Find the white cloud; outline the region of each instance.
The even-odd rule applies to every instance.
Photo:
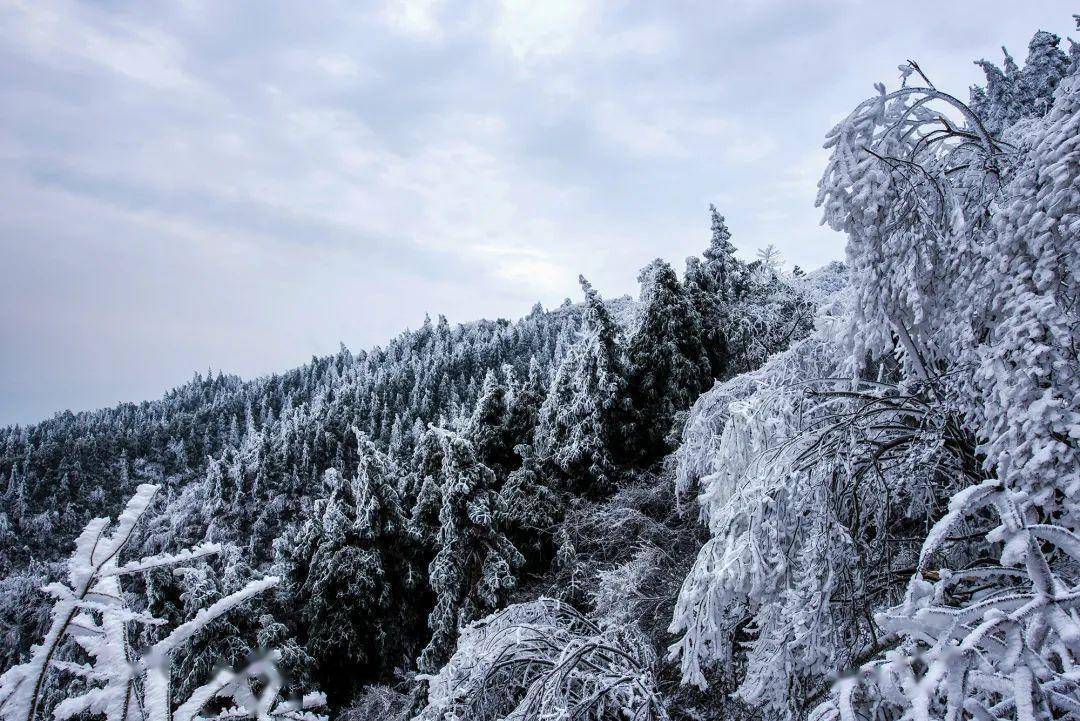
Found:
[[[603,139],[635,157],[648,159],[673,158],[686,158],[689,152],[679,133],[680,128],[668,118],[646,118],[634,108],[624,106],[609,101],[596,105],[594,118],[599,133]]]
[[[493,260],[491,273],[502,281],[525,287],[534,292],[555,297],[572,287],[578,271],[564,262],[558,262],[547,253],[525,246],[505,246],[494,244],[480,244],[471,249],[477,256]]]
[[[319,55],[314,58],[314,64],[329,76],[333,78],[354,83],[367,81],[377,78],[378,74],[369,68],[362,66],[345,53],[328,53]]]
[[[38,61],[63,67],[68,70],[77,70],[80,64],[89,62],[135,81],[164,90],[189,90],[195,88],[195,82],[183,68],[183,50],[175,40],[159,30],[115,18],[87,17],[100,13],[96,8],[62,0],[16,0],[1,13],[6,16],[4,26],[10,30],[9,41],[17,43]],[[97,24],[104,25],[104,29],[98,29]]]
[[[584,35],[598,15],[599,9],[595,3],[584,0],[499,0],[496,20],[492,29],[494,43],[505,48],[518,60],[526,63],[539,60],[549,56],[558,56],[569,52]]]
[[[732,163],[746,164],[762,160],[777,151],[779,143],[763,128],[750,129],[733,117],[719,115],[720,110],[677,98],[661,97],[649,97],[647,103],[636,102],[623,104],[611,101],[596,103],[594,110],[594,121],[602,138],[635,158],[668,162],[693,158],[705,148]]]
[[[653,22],[636,26],[606,34],[601,34],[593,39],[596,43],[590,43],[589,47],[594,49],[595,54],[602,57],[615,58],[628,55],[649,56],[660,56],[672,50],[677,41],[676,33],[670,25]]]
[[[442,0],[388,0],[385,10],[385,17],[391,26],[406,34],[427,39],[436,39],[442,36],[439,13],[442,7]]]

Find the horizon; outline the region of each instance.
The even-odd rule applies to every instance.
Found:
[[[624,4],[391,2],[352,6],[224,8],[208,3],[87,5],[53,0],[4,6],[0,53],[10,70],[0,82],[0,147],[6,160],[0,181],[9,202],[0,233],[7,278],[0,292],[5,351],[0,357],[0,427],[32,424],[69,409],[75,412],[158,398],[209,367],[250,380],[300,366],[339,347],[371,348],[441,313],[455,323],[524,316],[536,301],[549,308],[577,295],[576,276],[588,276],[604,297],[636,296],[637,270],[658,256],[677,268],[707,245],[709,202],[725,215],[741,256],[773,243],[789,263],[812,269],[844,257],[842,236],[820,226],[813,198],[826,155],[820,144],[841,110],[872,94],[874,81],[898,85],[897,64],[914,57],[937,84],[961,97],[982,78],[975,59],[1002,63],[1001,44],[1022,62],[1030,36],[1041,28],[1067,38],[1073,21],[1064,3],[988,4],[995,22],[973,28],[964,9],[919,3],[899,18],[868,2],[744,2],[651,9]],[[936,8],[934,27],[921,22],[919,7]]]

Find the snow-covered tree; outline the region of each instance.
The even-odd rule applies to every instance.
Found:
[[[536,439],[538,453],[569,478],[572,487],[583,489],[607,489],[613,484],[616,466],[615,455],[620,454],[626,435],[630,403],[626,394],[627,376],[625,353],[620,343],[618,329],[599,295],[582,276],[580,282],[586,297],[581,333],[559,367],[541,411]]]
[[[956,408],[979,441],[985,467],[1015,488],[1044,498],[1054,507],[1053,489],[1070,492],[1080,478],[1075,429],[1080,421],[1080,372],[1076,307],[1080,246],[1073,241],[1077,217],[1076,74],[1061,81],[1053,108],[1017,145],[993,136],[966,105],[931,86],[909,87],[865,101],[829,135],[834,152],[821,183],[820,201],[831,226],[848,234],[848,255],[857,296],[851,332],[855,359],[897,353],[907,377],[934,387],[937,399]],[[957,128],[944,110],[964,116],[968,128]]]
[[[538,461],[533,454],[530,446],[522,444],[515,449],[521,460],[521,465],[509,474],[499,493],[505,509],[504,514],[508,534],[516,546],[531,560],[537,561],[543,558],[543,549],[552,539],[556,525],[561,518],[564,502],[562,496],[553,486],[552,479],[545,477]]]
[[[357,667],[369,669],[392,668],[407,661],[410,633],[415,633],[423,610],[416,593],[422,581],[397,489],[399,472],[393,460],[380,451],[357,429],[357,468],[349,477],[332,468],[324,476],[325,497],[317,500],[303,524],[278,546],[279,565],[291,603],[295,605],[306,648],[323,670],[334,669],[341,683],[348,683],[348,669]]]
[[[445,461],[445,448],[438,430],[433,428],[425,431],[415,448],[412,461],[412,470],[406,480],[409,489],[404,495],[412,505],[409,522],[409,530],[425,547],[434,548],[439,527],[439,512],[442,505],[442,489],[443,469]]]
[[[723,377],[728,371],[728,340],[725,335],[729,328],[732,308],[744,291],[748,272],[744,263],[735,256],[736,248],[731,242],[731,235],[724,218],[713,205],[709,205],[711,234],[709,247],[703,252],[704,260],[694,257],[687,258],[684,282],[687,293],[701,322],[705,348],[713,377]]]
[[[730,311],[725,332],[728,340],[727,371],[731,373],[752,371],[759,367],[772,355],[784,350],[797,341],[807,336],[812,329],[816,306],[821,294],[812,279],[799,279],[780,276],[757,261],[751,265],[750,275],[740,299]]]
[[[499,606],[516,583],[515,569],[525,560],[504,533],[500,520],[506,513],[502,500],[498,495],[494,473],[479,461],[470,443],[462,437],[449,431],[432,429],[443,448],[442,466],[439,473],[440,497],[439,521],[435,555],[429,566],[429,585],[435,596],[435,607],[429,615],[428,624],[432,635],[419,660],[421,669],[432,672],[450,655],[459,628]]]
[[[471,416],[466,433],[482,462],[495,470],[503,470],[512,463],[513,457],[509,434],[509,403],[507,387],[500,382],[493,368],[489,369],[487,373],[476,405]]]
[[[877,630],[867,615],[902,591],[895,572],[910,564],[921,519],[936,509],[939,495],[965,468],[968,438],[955,436],[951,417],[927,406],[925,398],[891,382],[883,366],[877,380],[852,378],[852,362],[838,330],[845,328],[845,303],[842,297],[823,309],[817,334],[772,359],[760,369],[717,386],[695,404],[679,455],[680,492],[697,489],[701,516],[712,532],[680,590],[671,631],[680,635],[670,652],[680,660],[684,681],[705,687],[709,668],[722,668],[738,677],[737,697],[777,718],[804,713],[807,700],[826,689],[834,671],[877,647]]]
[[[507,423],[507,434],[512,449],[522,444],[532,445],[539,420],[540,409],[547,395],[546,381],[541,365],[535,357],[530,359],[528,371],[520,384],[513,387],[509,405]]]
[[[852,719],[863,712],[891,716],[1029,720],[1068,717],[1079,711],[1074,667],[1080,630],[1073,607],[1079,518],[1073,499],[1080,485],[1080,369],[1076,305],[1080,248],[1075,239],[1080,223],[1080,79],[1075,69],[1057,85],[1050,110],[1042,119],[1016,122],[996,135],[972,109],[929,85],[906,88],[866,101],[829,136],[834,153],[820,187],[828,222],[847,233],[860,314],[850,328],[856,358],[895,352],[910,386],[924,388],[929,402],[956,415],[958,422],[979,444],[971,459],[987,479],[955,494],[947,515],[930,532],[902,603],[878,617],[881,627],[896,635],[899,645],[838,686],[816,716]],[[932,568],[957,520],[971,515],[972,532],[957,552],[969,563]],[[957,127],[936,104],[964,117],[967,126]]]
[[[826,694],[830,678],[847,667],[861,672],[841,682],[816,713],[821,719],[1056,718],[1076,713],[1073,641],[1079,628],[1069,604],[1078,566],[1072,552],[1076,529],[1078,380],[1076,296],[1078,132],[1075,74],[1060,81],[1050,110],[1039,120],[1005,120],[999,136],[970,107],[934,87],[913,63],[903,71],[924,81],[868,100],[828,136],[833,152],[818,196],[830,225],[847,233],[852,287],[819,316],[817,333],[756,371],[733,379],[700,398],[686,426],[678,473],[680,490],[700,489],[699,504],[712,533],[681,589],[672,627],[685,680],[704,685],[710,665],[739,674],[738,696],[773,717],[800,717]],[[950,495],[949,511],[922,544],[921,518],[942,515]]]
[[[738,299],[746,272],[745,265],[735,255],[737,250],[731,242],[732,235],[726,224],[725,218],[718,212],[715,205],[709,205],[711,230],[710,245],[703,253],[705,259],[704,268],[711,278],[714,285],[713,290],[722,302],[730,303]]]
[[[986,60],[975,62],[985,73],[986,85],[971,88],[969,105],[991,133],[999,134],[1023,118],[1040,117],[1046,114],[1052,104],[1054,91],[1067,72],[1070,58],[1059,48],[1060,38],[1052,33],[1041,31],[1035,34],[1029,44],[1028,55],[1023,68],[1019,67],[1008,51],[1002,48],[1004,58],[1003,69]]]
[[[783,260],[779,251],[772,243],[760,249],[756,252],[757,258],[755,262],[756,266],[756,271],[762,280],[766,281],[772,277],[779,276],[783,265]]]
[[[714,206],[710,206],[712,233],[709,247],[704,253],[704,260],[687,258],[684,286],[690,301],[700,319],[703,341],[713,377],[726,379],[736,374],[755,370],[771,355],[807,336],[811,329],[815,306],[820,294],[805,278],[789,278],[781,273],[779,254],[771,245],[759,253],[759,260],[748,264],[736,257],[729,228]]]
[[[667,439],[676,411],[688,408],[711,383],[712,379],[700,317],[671,266],[658,259],[644,268],[639,276],[641,286],[640,305],[637,328],[628,345],[629,380],[628,389],[633,402],[635,429],[633,447],[636,456],[646,459],[659,458],[669,451]]]

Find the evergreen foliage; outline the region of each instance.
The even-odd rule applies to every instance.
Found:
[[[627,393],[627,362],[617,327],[599,295],[582,276],[579,280],[586,297],[580,334],[559,366],[547,398],[542,406],[537,434],[537,446],[544,459],[565,476],[569,487],[578,491],[607,491],[615,484],[617,471],[616,456],[624,449],[630,414]]]
[[[335,469],[327,470],[323,483],[326,496],[315,501],[304,522],[277,545],[277,565],[285,581],[291,604],[297,609],[302,641],[319,668],[340,686],[361,670],[360,677],[376,677],[385,670],[407,663],[421,619],[423,578],[397,490],[399,472],[395,463],[357,429],[358,459],[356,474],[348,479]]]
[[[432,636],[420,655],[419,664],[422,669],[433,672],[445,661],[453,647],[458,629],[497,608],[516,584],[515,570],[525,560],[505,534],[501,519],[506,517],[505,504],[497,492],[495,474],[479,461],[470,443],[458,434],[433,428],[430,433],[438,438],[443,450],[443,461],[439,477],[441,503],[435,555],[428,568],[429,583],[435,596],[435,606],[427,619]]]
[[[658,259],[647,266],[639,277],[641,291],[639,315],[636,331],[628,344],[629,386],[628,391],[634,407],[635,430],[631,447],[645,459],[660,458],[672,449],[667,446],[667,437],[677,411],[689,407],[698,396],[711,385],[713,378],[708,358],[702,322],[684,287],[668,264]]]

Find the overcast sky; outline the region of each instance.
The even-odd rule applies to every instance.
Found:
[[[824,133],[881,80],[895,86],[901,61],[916,58],[938,85],[961,94],[979,77],[974,58],[998,59],[1004,43],[1020,58],[1034,29],[1070,32],[1072,1],[904,2],[566,2],[553,0],[357,2],[85,2],[0,0],[0,424],[39,420],[62,408],[84,409],[155,397],[208,366],[249,377],[293,367],[344,342],[354,349],[369,347],[440,312],[456,323],[480,317],[518,317],[537,300],[550,305],[578,295],[575,277],[584,272],[606,296],[635,292],[637,270],[656,255],[681,265],[707,243],[707,203],[719,205],[743,254],[773,242],[789,262],[812,268],[843,254],[842,238],[820,227],[813,201]]]

